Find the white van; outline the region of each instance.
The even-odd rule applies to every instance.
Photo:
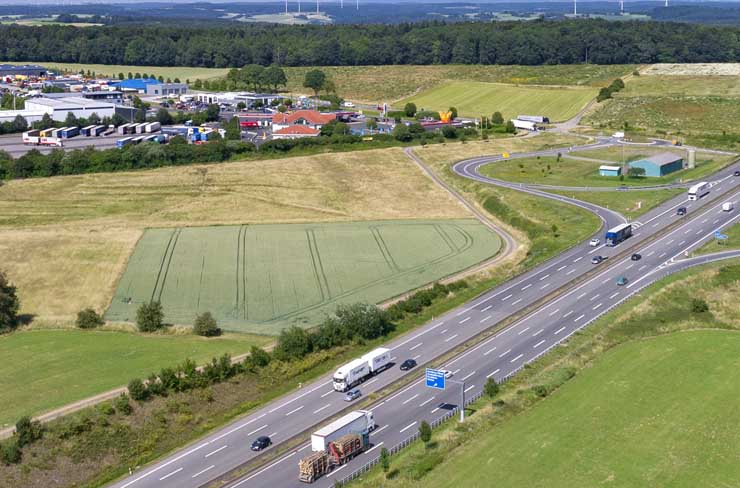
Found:
[[[722,210],[725,212],[729,212],[733,210],[734,208],[734,203],[732,202],[724,202],[722,206]]]

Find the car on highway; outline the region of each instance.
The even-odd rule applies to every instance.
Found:
[[[600,239],[598,238],[594,238],[590,240],[589,245],[589,246],[594,247],[598,246],[600,243]]]
[[[251,447],[251,451],[260,451],[269,447],[272,443],[271,439],[267,436],[260,436],[252,442]]]
[[[641,254],[637,253],[633,253],[635,254],[632,254],[631,259],[633,261],[638,261],[642,258]]]
[[[628,281],[626,277],[622,276],[618,278],[617,283],[618,286],[622,286],[626,285]]]
[[[406,359],[400,366],[400,370],[406,371],[411,369],[417,366],[417,362],[413,359]]]
[[[738,177],[736,176],[740,176],[740,170],[736,170],[735,172],[734,170],[733,176]]]
[[[681,216],[686,215],[687,211],[686,207],[679,207],[676,212],[676,215]]]
[[[349,402],[350,402],[358,398],[362,395],[360,389],[354,389],[352,390],[351,390],[345,394],[344,401]]]
[[[599,264],[606,259],[605,258],[605,257],[599,255],[595,255],[597,256],[592,257],[591,262],[593,264]]]
[[[453,376],[453,372],[450,372],[452,371],[441,369],[443,370],[439,370],[444,376],[444,378],[448,379],[452,377]]]

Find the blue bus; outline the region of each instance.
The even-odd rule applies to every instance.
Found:
[[[632,236],[632,225],[628,223],[624,223],[626,224],[621,224],[607,231],[605,237],[605,245],[610,247],[615,246],[626,239]]]

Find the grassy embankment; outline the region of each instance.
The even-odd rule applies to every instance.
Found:
[[[428,449],[418,442],[392,459],[390,480],[377,467],[352,486],[417,487],[490,486],[491,480],[502,486],[591,486],[606,482],[618,486],[671,486],[730,485],[740,476],[739,466],[736,462],[738,413],[727,409],[740,392],[740,386],[729,372],[737,370],[740,350],[740,311],[735,305],[740,294],[740,261],[736,260],[681,272],[655,284],[571,338],[567,344],[550,352],[504,385],[497,401],[481,400],[472,405],[465,427],[450,421],[432,435],[436,442]],[[706,300],[709,312],[692,312],[692,299]],[[545,401],[535,393],[535,386],[545,387]]]
[[[725,240],[718,240],[716,239],[706,244],[694,252],[695,255],[707,254],[724,251],[738,249],[740,248],[740,223],[736,223],[728,228],[722,230],[721,232],[729,238]],[[733,211],[737,211],[737,208]]]
[[[596,128],[612,129],[623,129],[626,122],[631,133],[674,138],[702,147],[718,147],[736,150],[740,147],[740,139],[736,135],[740,128],[740,86],[737,82],[737,76],[718,76],[704,75],[698,67],[695,75],[688,75],[686,70],[681,70],[682,75],[672,75],[667,71],[657,75],[646,74],[628,79],[624,90],[614,95],[614,99],[605,102],[582,121]]]

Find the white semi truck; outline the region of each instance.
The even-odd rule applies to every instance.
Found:
[[[537,126],[535,122],[527,121],[516,119],[512,119],[511,121],[516,129],[519,129],[531,131],[536,131],[538,130]]]
[[[314,452],[327,451],[329,443],[340,438],[348,434],[362,434],[374,430],[376,425],[374,419],[373,412],[364,410],[359,410],[351,412],[318,430],[311,435],[311,447]]]
[[[340,367],[335,373],[333,379],[333,387],[335,391],[344,392],[355,386],[371,376],[378,373],[389,366],[391,362],[390,350],[386,348],[378,348],[364,355],[360,358],[352,361]]]

